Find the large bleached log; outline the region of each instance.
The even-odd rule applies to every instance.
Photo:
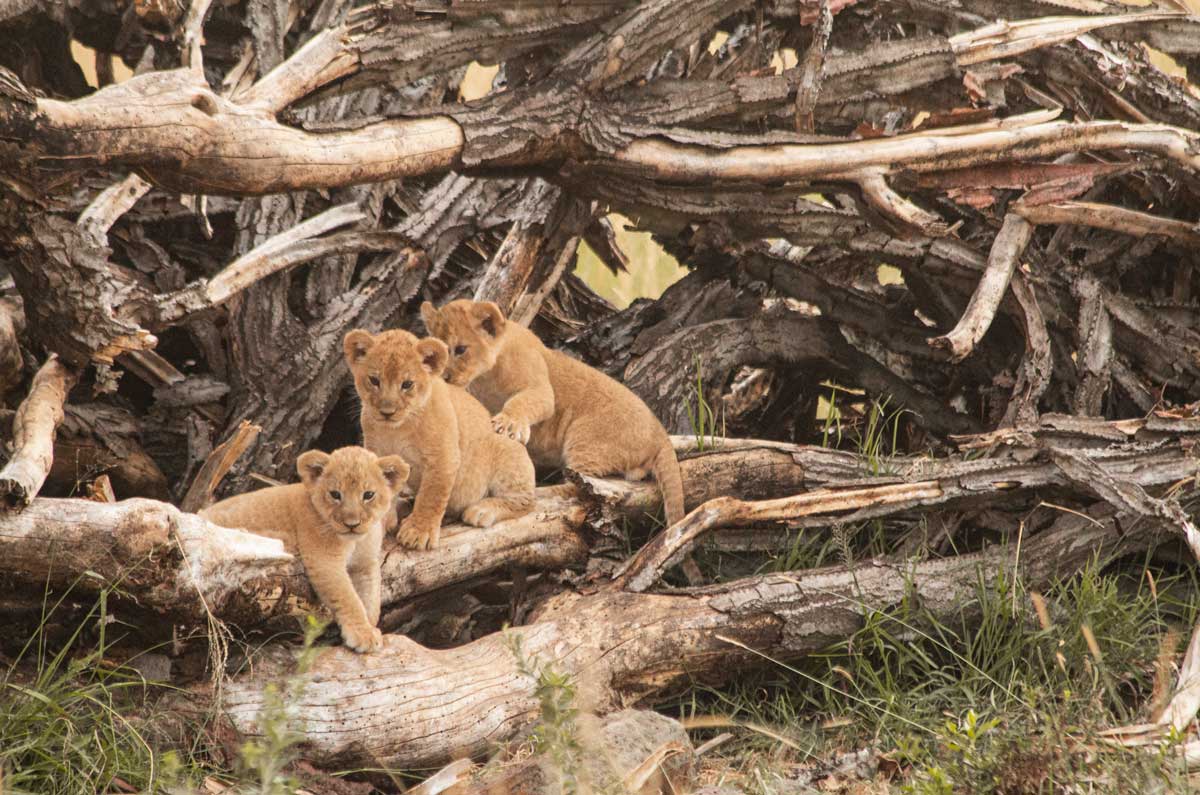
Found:
[[[4,575],[11,582],[60,592],[69,588],[84,596],[118,584],[145,609],[166,614],[175,619],[201,624],[208,609],[219,611],[218,617],[226,617],[232,599],[264,599],[253,606],[261,612],[274,594],[277,600],[296,590],[302,577],[280,541],[222,528],[159,501],[139,498],[106,504],[87,500],[40,498],[21,513],[0,518],[0,554]]]
[[[283,551],[281,542],[213,524],[158,500],[136,499],[107,504],[78,499],[38,499],[23,513],[0,520],[0,571],[8,581],[60,590],[73,587],[78,594],[89,594],[116,583],[139,607],[159,613],[177,623],[202,625],[210,611],[216,618],[244,628],[268,626],[295,628],[306,614],[322,611],[299,561]],[[582,505],[549,496],[529,516],[488,530],[457,525],[445,528],[439,548],[426,552],[406,551],[389,538],[385,543],[382,592],[384,604],[394,604],[413,596],[466,581],[514,565],[537,569],[562,567],[585,561],[588,549],[580,532],[589,513]]]
[[[983,553],[910,564],[879,561],[743,579],[729,584],[669,594],[637,594],[609,589],[588,595],[566,594],[551,601],[534,615],[532,624],[509,631],[519,637],[521,653],[534,668],[547,662],[574,678],[581,707],[603,713],[636,700],[650,698],[695,681],[718,682],[765,661],[761,655],[790,660],[824,649],[860,628],[865,615],[914,599],[943,621],[969,612],[977,588],[1019,570],[1027,587],[1038,588],[1091,562],[1142,548],[1152,536],[1150,522],[1122,534],[1106,508],[1089,517],[1066,514],[1050,529],[1024,542],[1018,561],[1014,548],[994,548]],[[481,755],[528,726],[536,717],[535,682],[518,668],[511,639],[498,632],[457,648],[431,651],[402,636],[386,636],[383,651],[365,657],[337,647],[319,654],[302,698],[307,757],[324,764],[365,764],[420,768],[465,755]],[[251,671],[224,684],[223,702],[228,716],[239,731],[254,735],[267,686],[293,670],[293,653],[275,646],[257,660]],[[206,686],[190,693],[192,709],[207,709],[210,692]]]

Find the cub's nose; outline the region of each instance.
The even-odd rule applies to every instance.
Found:
[[[396,408],[380,408],[379,413],[385,418],[389,418],[393,416],[396,412]]]
[[[362,522],[360,519],[355,518],[353,519],[347,519],[343,520],[343,523],[347,528],[352,530],[360,526]]]

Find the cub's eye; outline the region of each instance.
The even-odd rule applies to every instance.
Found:
[[[457,345],[453,352],[455,356],[461,356],[467,352],[467,346],[463,345]]]
[[[401,384],[401,388],[406,391],[410,390],[413,386],[413,382],[410,380],[406,380]]]
[[[377,389],[380,385],[380,380],[378,376],[370,375],[368,379],[371,386]]]
[[[330,498],[335,502],[340,502],[342,498],[341,492],[337,490],[330,490],[329,493]]]
[[[375,492],[371,491],[365,491],[362,496],[363,502],[369,502],[375,498]]]

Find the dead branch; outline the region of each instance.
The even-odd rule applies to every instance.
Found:
[[[190,512],[198,512],[212,503],[219,484],[234,463],[254,441],[262,429],[244,419],[238,426],[233,435],[215,448],[201,467],[180,504],[181,511]]]
[[[930,344],[947,349],[955,359],[966,358],[987,331],[1006,292],[1013,273],[1017,267],[1032,234],[1032,224],[1020,216],[1010,213],[1006,217],[989,254],[987,268],[962,317],[954,329],[946,335],[930,340]]]
[[[1131,209],[1094,202],[1066,201],[1046,204],[1029,205],[1017,201],[1011,210],[1033,224],[1046,225],[1056,225],[1071,224],[1109,230],[1138,237],[1146,235],[1160,235],[1188,246],[1200,245],[1200,229],[1197,224],[1163,217]]]
[[[0,473],[0,511],[19,512],[29,505],[44,483],[53,463],[55,431],[64,418],[63,408],[68,392],[75,382],[76,374],[52,355],[34,375],[27,398],[20,404],[13,422],[12,454]]]

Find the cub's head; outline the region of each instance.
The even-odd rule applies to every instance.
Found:
[[[445,343],[451,355],[445,373],[446,381],[459,386],[466,386],[477,377],[494,367],[499,350],[499,340],[505,329],[507,321],[496,303],[461,299],[450,302],[438,310],[430,302],[424,302],[421,307],[422,317],[430,333]]]
[[[413,412],[421,408],[429,398],[433,382],[442,376],[448,357],[446,346],[437,339],[420,339],[405,330],[391,330],[375,335],[357,328],[347,333],[344,339],[344,354],[354,378],[356,388],[363,405],[364,414],[379,422],[398,424]]]
[[[391,509],[394,494],[406,484],[410,467],[398,456],[379,457],[362,447],[348,446],[329,454],[315,450],[305,452],[297,458],[297,470],[315,509],[324,522],[325,530],[337,535],[353,535],[364,534]]]

